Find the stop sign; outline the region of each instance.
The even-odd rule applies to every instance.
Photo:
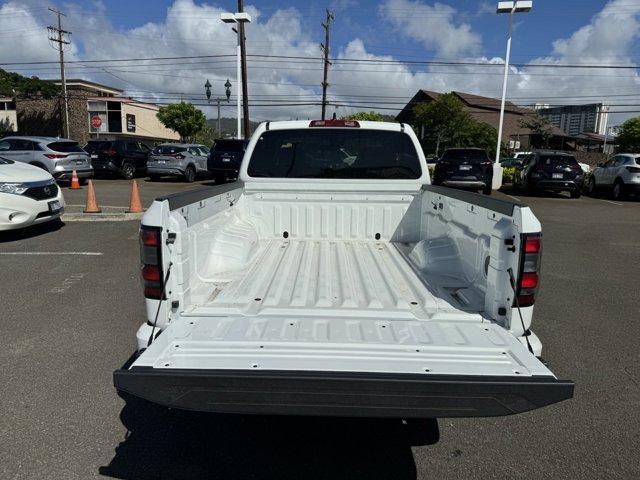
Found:
[[[91,122],[91,126],[95,129],[99,129],[100,128],[102,124],[102,120],[101,119],[98,115],[94,115],[93,117],[92,115],[90,122]]]

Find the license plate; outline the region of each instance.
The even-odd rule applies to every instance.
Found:
[[[85,162],[82,160],[76,160],[75,163],[77,165],[81,165]]]
[[[48,202],[49,211],[52,213],[56,213],[60,211],[62,208],[60,201],[56,200],[54,201]]]
[[[222,161],[225,162],[230,162],[231,160],[231,158],[226,157],[222,157]]]
[[[167,162],[164,160],[158,160],[157,163],[160,164],[164,164]]]
[[[459,168],[459,170],[466,171],[471,170],[472,166],[470,165],[460,165]]]
[[[98,157],[98,155],[96,154],[91,154],[91,159],[97,159]]]
[[[553,173],[552,176],[553,179],[563,179],[563,174],[561,173]]]

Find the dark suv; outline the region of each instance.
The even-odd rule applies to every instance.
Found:
[[[90,140],[83,149],[90,154],[91,162],[96,176],[101,175],[115,174],[127,179],[133,179],[137,174],[146,173],[147,162],[151,149],[143,143],[136,140]]]
[[[249,140],[233,139],[217,139],[214,143],[210,151],[207,162],[207,168],[214,178],[216,183],[224,183],[229,179],[237,179],[241,162]]]
[[[548,151],[535,151],[528,156],[521,169],[516,174],[514,178],[514,190],[532,193],[539,191],[553,191],[558,192],[565,191],[569,192],[572,198],[580,198],[584,180],[584,172],[573,155],[564,152]]]
[[[445,151],[440,159],[436,162],[432,184],[464,189],[481,190],[485,194],[490,195],[491,191],[493,175],[493,164],[485,150],[478,148],[450,148]]]

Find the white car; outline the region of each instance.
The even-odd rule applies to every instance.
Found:
[[[61,191],[51,174],[40,168],[27,164],[14,161],[0,157],[0,231],[21,228],[58,219],[64,211],[64,199]]]
[[[621,153],[616,155],[603,164],[601,164],[595,168],[587,184],[587,194],[594,195],[602,190],[609,190],[613,199],[621,199],[631,193],[640,194],[640,154],[636,153]]]

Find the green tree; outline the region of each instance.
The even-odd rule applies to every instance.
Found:
[[[534,148],[548,148],[549,141],[553,134],[552,131],[552,126],[547,119],[537,114],[519,120],[519,127],[529,129],[534,137],[532,140],[535,143],[531,146]]]
[[[380,122],[385,120],[382,115],[376,112],[372,111],[367,112],[363,111],[359,111],[361,112],[356,112],[352,114],[341,117],[342,120],[370,121],[375,121]]]
[[[182,141],[186,141],[190,137],[194,135],[203,129],[206,122],[206,118],[203,112],[198,109],[190,103],[180,102],[181,103],[160,107],[157,117],[162,124],[180,134]]]
[[[213,144],[216,138],[220,137],[219,136],[215,129],[207,125],[205,125],[202,129],[190,137],[190,141],[194,143],[202,144],[211,147]]]
[[[442,95],[432,102],[419,104],[413,107],[414,119],[414,129],[419,130],[424,126],[426,136],[423,142],[423,148],[426,154],[434,153],[438,155],[445,149],[451,147],[476,147],[486,149],[490,155],[495,153],[496,146],[497,132],[493,127],[485,123],[477,121],[464,109],[464,105],[454,93]]]
[[[59,95],[60,91],[60,87],[51,81],[46,81],[42,80],[37,77],[26,77],[14,72],[10,72],[0,69],[0,95],[12,97],[15,95],[25,98],[32,98],[36,97],[49,98],[53,98]]]
[[[630,119],[623,123],[617,136],[615,141],[618,146],[618,151],[623,152],[636,153],[640,152],[640,117],[636,117],[631,119]]]
[[[13,133],[14,129],[14,126],[12,122],[7,118],[3,120],[0,120],[0,135],[9,134]]]

